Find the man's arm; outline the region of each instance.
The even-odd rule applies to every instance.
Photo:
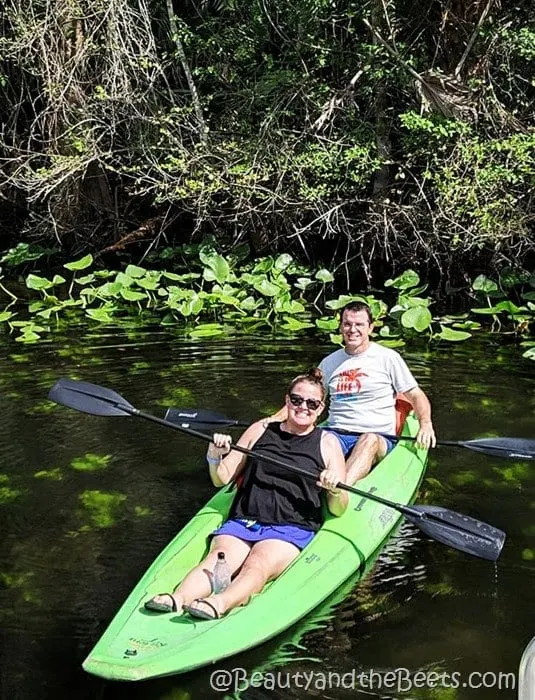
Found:
[[[427,396],[418,386],[412,389],[404,392],[404,396],[409,400],[412,405],[417,418],[419,422],[419,429],[416,441],[419,446],[427,448],[436,447],[436,438],[432,422],[431,413],[431,405]]]
[[[263,421],[266,425],[271,422],[284,422],[288,417],[288,410],[286,405],[282,406],[276,413],[269,416],[263,419]]]

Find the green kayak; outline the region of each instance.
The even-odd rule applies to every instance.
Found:
[[[148,611],[143,607],[146,600],[159,593],[173,590],[189,570],[199,563],[206,553],[209,534],[225,520],[233,497],[233,491],[225,486],[201,509],[160,554],[131,593],[83,664],[87,672],[110,680],[133,681],[181,673],[210,664],[258,645],[282,632],[315,608],[355,572],[364,572],[367,563],[387,539],[402,517],[396,510],[368,499],[351,494],[349,507],[341,517],[328,516],[319,532],[288,569],[245,606],[236,609],[220,619],[207,621],[173,613],[163,614]],[[423,477],[427,454],[408,441],[399,444],[367,477],[359,482],[358,488],[402,504],[411,502]],[[409,415],[402,434],[413,435],[417,434],[417,421]]]

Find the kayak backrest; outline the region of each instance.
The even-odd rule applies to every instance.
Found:
[[[396,435],[400,435],[404,424],[408,415],[412,409],[412,405],[405,398],[403,394],[398,394],[396,397],[395,409],[396,413]]]

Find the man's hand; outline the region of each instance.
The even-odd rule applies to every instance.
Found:
[[[262,420],[262,427],[267,428],[270,422],[284,422],[288,417],[288,410],[286,405],[285,405],[274,414],[263,419]]]
[[[431,421],[427,421],[421,423],[416,439],[417,446],[425,449],[434,448],[436,445],[436,438],[432,422]]]

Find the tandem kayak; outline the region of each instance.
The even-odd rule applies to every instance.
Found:
[[[147,600],[164,591],[172,591],[190,570],[201,561],[207,551],[209,534],[226,519],[234,494],[231,488],[223,486],[175,537],[156,559],[133,590],[83,664],[85,671],[109,680],[134,681],[187,672],[250,649],[281,633],[319,605],[353,575],[362,576],[371,560],[385,542],[402,517],[399,512],[378,502],[351,494],[348,508],[340,518],[328,514],[320,531],[289,567],[275,580],[267,584],[261,593],[252,597],[249,603],[216,620],[199,620],[186,615],[154,613],[143,608]],[[359,489],[402,504],[412,502],[424,474],[427,452],[408,442],[401,442],[358,485]],[[417,435],[418,424],[412,413],[404,423],[403,435]]]

